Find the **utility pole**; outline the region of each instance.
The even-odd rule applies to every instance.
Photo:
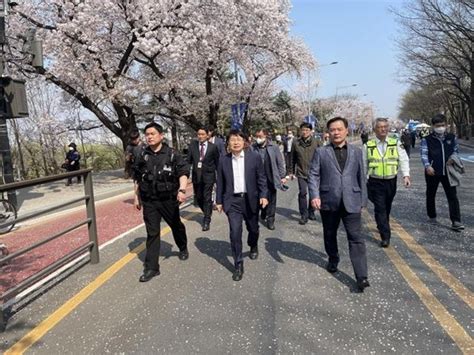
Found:
[[[5,184],[14,182],[13,168],[11,156],[11,151],[8,134],[7,120],[9,117],[7,97],[5,89],[11,79],[5,74],[6,65],[5,52],[4,48],[7,43],[5,23],[6,23],[7,7],[8,5],[7,0],[1,0],[0,5],[0,152],[3,168],[3,179]],[[8,191],[8,200],[18,209],[16,191]]]

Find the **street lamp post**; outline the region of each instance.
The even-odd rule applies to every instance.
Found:
[[[310,81],[310,77],[308,73],[308,116],[312,115],[311,114],[311,97],[310,90],[311,92]],[[325,67],[338,64],[338,61],[332,61],[332,62],[324,64],[319,65],[319,68]]]

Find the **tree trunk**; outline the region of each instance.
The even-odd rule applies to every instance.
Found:
[[[19,128],[15,119],[12,119],[11,121],[14,134],[15,141],[17,146],[18,152],[21,179],[24,180],[26,177],[26,172],[24,160],[23,149],[22,145],[20,141],[20,137]]]
[[[218,116],[219,104],[214,102],[214,100],[212,97],[212,77],[214,73],[214,70],[212,66],[214,62],[209,62],[208,67],[206,71],[206,76],[205,80],[206,84],[206,95],[208,96],[209,106],[208,120],[208,124],[213,126],[216,127],[217,125]]]
[[[172,145],[175,150],[180,150],[180,148],[178,138],[178,128],[177,124],[175,120],[172,121],[171,129],[172,141]]]

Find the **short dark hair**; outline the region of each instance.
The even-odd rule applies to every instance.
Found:
[[[145,126],[144,131],[145,132],[150,128],[155,128],[161,135],[163,132],[163,127],[159,124],[154,121],[151,122]]]
[[[207,128],[208,131],[210,131],[214,132],[215,131],[215,127],[212,125],[208,125]]]
[[[204,130],[208,135],[209,133],[209,128],[205,126],[201,126],[195,131],[198,132],[200,130]]]
[[[446,116],[442,114],[438,113],[440,114],[436,114],[431,120],[432,125],[438,124],[441,123],[446,123],[447,121]]]
[[[134,130],[130,132],[129,138],[132,140],[134,140],[140,137],[140,134],[138,130]]]
[[[340,121],[344,123],[345,128],[348,128],[348,122],[346,118],[341,117],[337,116],[339,117],[330,118],[332,119],[328,120],[326,126],[328,130],[330,126],[330,125],[335,122]]]
[[[226,141],[229,141],[231,136],[238,136],[242,137],[244,141],[247,141],[248,139],[247,135],[243,132],[239,130],[233,129],[231,130],[230,130],[227,136]]]
[[[302,122],[299,128],[301,129],[306,128],[308,128],[312,130],[313,128],[311,124],[307,122],[303,122],[303,124]]]
[[[264,135],[268,136],[269,135],[269,131],[265,128],[257,128],[255,132],[255,134],[259,132],[263,132],[264,134]]]

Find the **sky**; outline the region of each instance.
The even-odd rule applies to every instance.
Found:
[[[339,95],[344,93],[358,95],[362,101],[373,102],[377,116],[397,118],[400,99],[407,88],[406,84],[400,82],[398,74],[401,68],[397,58],[398,53],[395,42],[399,29],[394,19],[394,15],[389,12],[389,7],[400,8],[402,4],[402,0],[292,0],[292,10],[290,16],[293,22],[292,35],[302,39],[310,49],[320,65],[320,85],[317,92],[317,97],[325,97],[334,96],[337,88],[357,84],[357,86],[338,90]],[[339,64],[323,66],[336,60]]]

